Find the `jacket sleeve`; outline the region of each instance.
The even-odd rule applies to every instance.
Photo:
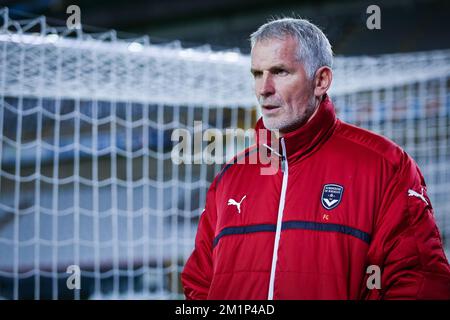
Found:
[[[211,185],[207,193],[205,208],[201,215],[195,240],[195,247],[191,255],[187,261],[181,275],[181,279],[185,295],[187,300],[202,300],[207,298],[212,278],[213,268],[212,258],[213,242],[217,217],[215,201],[215,186],[216,180]]]
[[[416,163],[404,152],[398,169],[391,180],[383,197],[379,212],[374,221],[373,237],[368,253],[368,265],[375,265],[381,268],[381,289],[368,289],[365,281],[362,296],[367,299],[450,299],[450,268],[444,252],[439,232],[434,219],[433,210],[430,200],[426,194],[426,186],[423,177]]]

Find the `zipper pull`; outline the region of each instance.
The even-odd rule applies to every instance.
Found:
[[[275,154],[279,157],[281,158],[281,172],[284,172],[284,169],[286,158],[285,156],[278,152],[274,149],[268,146],[267,144],[263,143],[263,146],[270,150],[271,152]],[[284,145],[284,140],[283,143]],[[284,150],[283,151],[284,153]]]
[[[288,166],[286,153],[286,149],[285,142],[284,138],[281,138],[281,146],[282,150],[281,161],[281,167],[283,174],[288,171]]]

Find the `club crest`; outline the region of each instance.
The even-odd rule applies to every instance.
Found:
[[[333,209],[337,207],[341,201],[343,194],[343,190],[344,190],[343,186],[342,186],[335,184],[326,184],[323,188],[321,199],[322,206],[326,209],[329,210]]]

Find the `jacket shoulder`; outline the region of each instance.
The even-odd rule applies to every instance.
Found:
[[[338,124],[335,135],[337,139],[340,139],[344,148],[351,148],[358,151],[361,154],[370,157],[374,157],[381,158],[395,167],[397,167],[412,160],[406,152],[397,144],[388,138],[374,132],[347,123],[340,120],[338,120]]]

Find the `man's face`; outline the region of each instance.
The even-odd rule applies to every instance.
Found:
[[[262,109],[263,120],[265,127],[271,130],[279,130],[283,134],[296,129],[307,121],[313,113],[315,109],[315,100],[312,81],[308,80],[303,64],[299,61],[297,52],[297,41],[291,37],[287,37],[284,39],[269,39],[260,41],[255,44],[252,50],[251,56],[252,72],[255,82],[255,93]]]

